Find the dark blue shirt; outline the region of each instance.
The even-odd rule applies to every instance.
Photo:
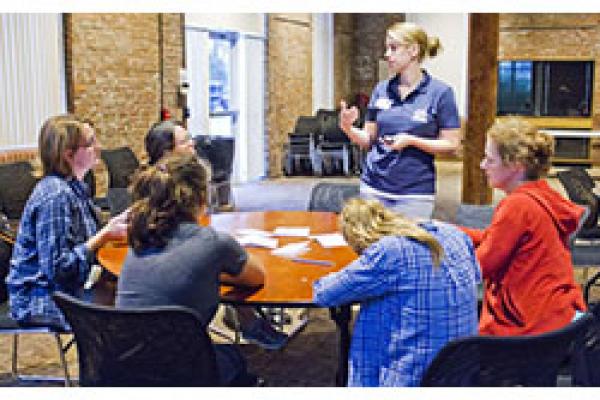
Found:
[[[455,129],[461,127],[453,91],[451,87],[444,83],[431,77],[427,72],[423,70],[424,76],[418,86],[403,101],[398,91],[399,76],[379,82],[373,91],[368,107],[366,122],[377,122],[377,139],[368,152],[363,169],[361,180],[370,187],[378,191],[393,195],[430,194],[435,193],[435,177],[434,156],[415,147],[409,146],[400,151],[391,150],[378,140],[385,136],[406,133],[426,139],[437,139],[441,129]]]

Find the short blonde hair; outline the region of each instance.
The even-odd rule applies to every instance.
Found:
[[[73,173],[71,166],[65,157],[66,150],[76,150],[85,138],[84,129],[85,123],[81,121],[73,115],[68,114],[51,117],[42,125],[38,142],[39,155],[42,166],[42,173],[44,176],[56,173],[65,176],[71,176]]]
[[[536,180],[546,176],[551,166],[551,158],[553,154],[553,141],[551,137],[545,133],[538,130],[536,126],[520,117],[508,117],[497,120],[487,133],[488,137],[492,139],[496,145],[500,156],[504,164],[519,162],[525,167],[525,177],[529,180]]]
[[[412,44],[417,44],[419,47],[419,54],[418,58],[420,63],[426,57],[435,57],[442,48],[441,43],[438,37],[428,36],[424,30],[416,24],[408,22],[400,22],[394,24],[387,29],[387,36],[401,43]]]
[[[443,256],[443,248],[432,235],[412,221],[384,207],[379,201],[354,198],[346,203],[340,215],[341,229],[343,235],[353,249],[359,254],[374,243],[386,236],[403,236],[420,242],[428,246],[431,252],[434,267],[439,265]]]

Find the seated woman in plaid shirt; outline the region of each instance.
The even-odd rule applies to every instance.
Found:
[[[477,334],[477,285],[480,281],[480,272],[471,242],[467,235],[448,224],[430,221],[417,224],[385,208],[376,200],[351,199],[341,213],[341,228],[343,235],[360,257],[340,271],[327,275],[314,283],[314,302],[324,306],[337,306],[354,302],[360,302],[360,310],[354,329],[349,358],[348,386],[418,386],[424,372],[436,354],[450,339]]]
[[[98,219],[86,185],[83,181],[84,176],[98,161],[100,146],[92,127],[71,115],[60,115],[48,119],[41,128],[39,139],[39,153],[43,169],[43,177],[34,189],[25,206],[12,256],[9,274],[6,279],[10,301],[10,316],[21,324],[65,327],[66,323],[63,316],[50,297],[53,291],[61,291],[74,295],[83,287],[95,258],[95,251],[112,237],[126,235],[126,213],[114,218],[100,230]]]

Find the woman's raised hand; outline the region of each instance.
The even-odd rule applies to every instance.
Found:
[[[342,99],[340,103],[341,108],[339,116],[339,125],[342,130],[347,131],[351,128],[354,122],[358,119],[359,115],[359,111],[355,105],[348,109],[346,102]]]

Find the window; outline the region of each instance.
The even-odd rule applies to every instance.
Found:
[[[233,55],[238,39],[239,34],[232,32],[209,32],[209,130],[211,135],[233,135],[235,130],[235,125],[237,120],[238,112],[235,106],[233,82],[234,59]]]
[[[556,117],[590,117],[592,96],[594,61],[500,61],[498,68],[498,100],[497,115],[547,116]]]

